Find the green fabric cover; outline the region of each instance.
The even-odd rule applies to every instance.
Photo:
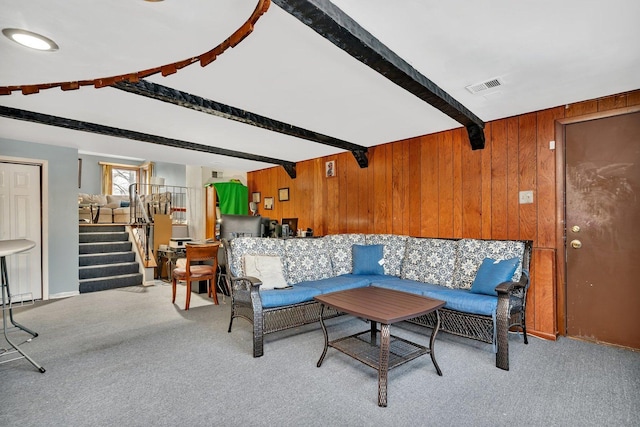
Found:
[[[247,215],[249,202],[248,199],[248,187],[236,182],[224,182],[220,183],[215,183],[214,186],[216,190],[221,214]]]

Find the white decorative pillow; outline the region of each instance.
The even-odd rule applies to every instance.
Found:
[[[246,276],[250,276],[258,278],[262,283],[260,290],[277,289],[286,288],[290,286],[286,282],[283,274],[283,270],[280,256],[252,255],[244,255],[244,271]]]

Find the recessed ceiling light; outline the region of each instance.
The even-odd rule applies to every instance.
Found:
[[[10,28],[6,28],[1,31],[7,38],[26,47],[42,51],[56,51],[59,47],[54,41],[42,35],[25,30]]]

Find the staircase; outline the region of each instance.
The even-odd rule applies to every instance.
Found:
[[[79,225],[79,292],[84,293],[137,285],[142,285],[143,277],[138,263],[135,259],[135,254],[132,250],[132,244],[129,240],[129,235],[124,225]]]

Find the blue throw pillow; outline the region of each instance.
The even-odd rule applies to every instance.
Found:
[[[471,287],[470,292],[473,293],[498,296],[495,287],[499,284],[510,281],[519,263],[519,258],[515,257],[507,260],[496,260],[489,258],[485,258],[479,268]]]
[[[384,264],[383,255],[384,245],[352,245],[353,275],[384,275]]]
[[[130,207],[130,202],[128,201],[123,200],[121,201],[120,202],[120,207]]]

